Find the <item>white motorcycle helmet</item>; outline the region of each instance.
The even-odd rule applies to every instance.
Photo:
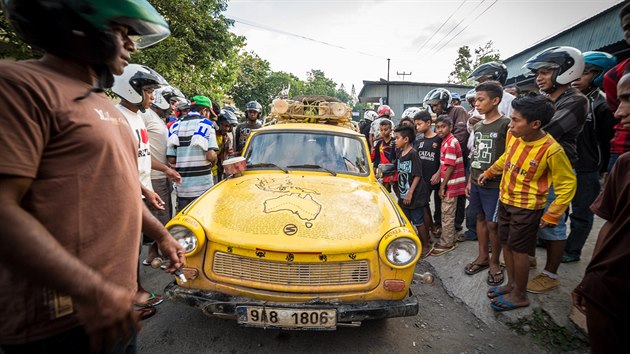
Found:
[[[181,91],[174,87],[169,85],[167,86],[161,87],[155,90],[153,99],[152,104],[158,108],[162,110],[168,110],[171,106],[171,99],[177,99],[178,101],[185,100],[185,97]]]
[[[403,113],[401,119],[403,118],[407,118],[414,119],[414,116],[422,110],[418,107],[408,107]]]
[[[378,118],[378,113],[372,110],[369,110],[364,113],[364,119],[370,121],[370,122],[374,121],[374,119]]]
[[[566,85],[580,78],[583,73],[585,65],[583,55],[578,49],[567,46],[559,46],[545,49],[532,57],[523,65],[523,69],[528,70],[531,74],[535,74],[537,70],[544,68],[553,69],[554,73],[552,77],[553,87],[553,91],[559,85]]]
[[[119,76],[114,76],[114,83],[112,87],[112,91],[121,98],[133,104],[141,105],[143,98],[143,88],[150,87],[156,88],[156,89],[168,84],[162,76],[150,68],[149,67],[137,64],[130,64],[125,67],[123,74]]]

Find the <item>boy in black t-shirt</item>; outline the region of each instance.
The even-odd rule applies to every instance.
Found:
[[[428,195],[428,189],[422,177],[422,163],[417,152],[412,146],[415,139],[415,134],[414,129],[408,126],[400,126],[395,129],[396,143],[396,147],[402,151],[397,160],[398,181],[395,185],[395,192],[399,199],[399,205],[411,223],[416,226],[423,247],[422,258],[427,256],[431,253],[430,241],[428,235],[428,231],[424,225],[423,218],[424,208],[427,203]]]
[[[415,127],[417,134],[422,137],[414,142],[414,148],[418,153],[420,160],[422,160],[422,172],[423,178],[428,188],[427,203],[424,210],[424,214],[425,228],[439,238],[441,227],[441,200],[439,196],[440,176],[439,168],[440,166],[440,149],[442,140],[431,128],[432,117],[428,111],[420,111],[414,117]],[[435,206],[435,210],[432,221],[429,198],[433,192]]]

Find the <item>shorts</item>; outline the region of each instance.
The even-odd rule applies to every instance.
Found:
[[[497,214],[496,216],[497,205],[499,198],[499,189],[491,188],[486,188],[480,187],[475,184],[472,184],[469,202],[469,215],[476,216],[479,214],[484,214],[486,220],[490,222],[497,222]]]
[[[409,209],[411,208],[406,208],[401,206],[401,208],[405,215],[413,225],[422,225],[423,223],[424,211],[424,207]]]
[[[516,207],[499,202],[498,219],[498,233],[502,245],[507,245],[512,251],[520,253],[528,253],[534,250],[536,245],[537,233],[539,229],[540,221],[544,211],[543,209],[533,210]]]

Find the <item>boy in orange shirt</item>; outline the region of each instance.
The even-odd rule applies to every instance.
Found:
[[[552,102],[543,96],[517,98],[512,102],[513,112],[510,124],[510,131],[504,154],[478,178],[478,183],[483,186],[486,182],[501,174],[500,199],[498,214],[498,230],[508,274],[508,282],[505,286],[489,288],[488,295],[491,299],[491,307],[498,311],[506,311],[530,305],[526,291],[529,269],[528,252],[534,248],[538,229],[556,225],[568,207],[575,193],[576,187],[576,179],[569,161],[562,147],[548,134],[540,129],[553,118],[555,110]],[[552,183],[557,197],[544,214],[548,191]]]

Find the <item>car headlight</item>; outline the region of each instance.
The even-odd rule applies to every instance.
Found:
[[[387,247],[385,253],[388,261],[397,266],[403,266],[408,264],[414,260],[417,254],[418,250],[416,243],[412,239],[404,237],[401,237],[391,242]]]
[[[186,253],[190,253],[197,248],[197,238],[193,232],[189,229],[183,226],[177,225],[170,228],[169,231],[171,234],[179,243],[184,249]]]

